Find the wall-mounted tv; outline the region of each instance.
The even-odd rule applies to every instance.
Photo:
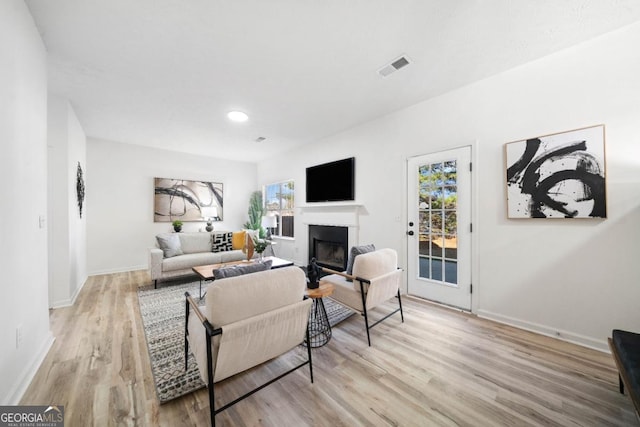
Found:
[[[345,159],[308,167],[306,170],[306,202],[310,203],[319,202],[355,201],[355,157]]]

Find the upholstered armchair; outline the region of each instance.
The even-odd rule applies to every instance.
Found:
[[[367,335],[368,345],[371,346],[371,342],[369,330],[381,322],[399,311],[403,323],[404,321],[399,287],[403,271],[397,268],[397,254],[395,250],[386,248],[359,255],[354,259],[352,273],[340,272],[325,268],[321,269],[329,274],[321,279],[336,285],[331,298],[362,314],[364,318]],[[388,314],[369,326],[369,312],[393,297],[398,297],[399,308]]]
[[[308,364],[312,383],[313,377],[311,351],[307,348],[307,360],[216,410],[214,403],[214,384],[288,352],[308,339],[308,323],[311,300],[305,298],[306,278],[301,269],[296,267],[283,268],[216,280],[208,286],[204,307],[199,307],[190,295],[186,292],[185,361],[186,368],[189,345],[193,351],[201,375],[208,388],[211,422],[215,426],[215,415],[288,374]]]

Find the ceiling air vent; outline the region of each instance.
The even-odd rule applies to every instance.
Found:
[[[389,64],[379,69],[378,72],[382,77],[386,77],[396,71],[410,64],[409,59],[405,56],[401,56]]]

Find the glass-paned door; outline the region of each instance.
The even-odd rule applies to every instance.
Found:
[[[470,213],[471,201],[470,147],[463,148],[412,158],[408,162],[409,190],[408,199],[408,249],[409,259],[408,272],[409,280],[408,293],[468,310],[471,309],[470,269],[471,251]]]

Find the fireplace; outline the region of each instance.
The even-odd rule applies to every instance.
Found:
[[[309,258],[315,257],[318,265],[324,267],[341,271],[346,269],[348,254],[348,227],[340,226],[309,225]]]

